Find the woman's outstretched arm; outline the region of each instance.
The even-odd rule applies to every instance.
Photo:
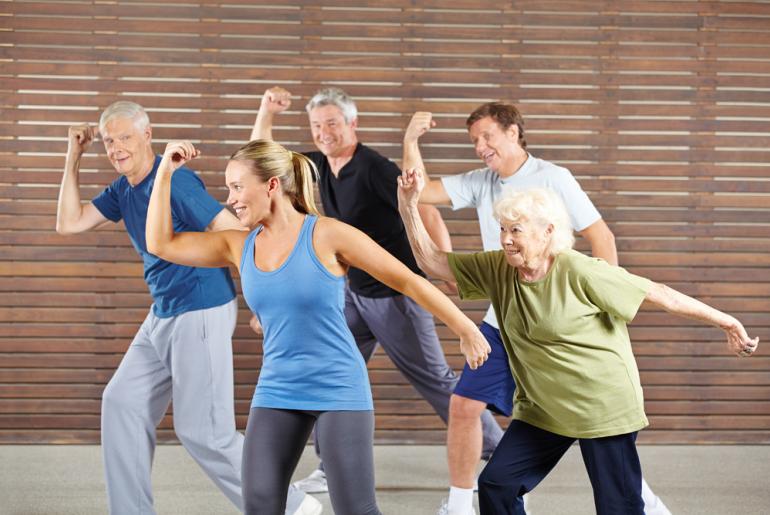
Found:
[[[757,349],[759,338],[750,338],[742,324],[735,318],[712,307],[663,284],[654,283],[646,295],[645,300],[673,314],[701,321],[710,325],[720,328],[726,332],[728,346],[730,350],[740,356],[749,356]]]
[[[424,308],[446,324],[450,330],[460,337],[461,350],[471,368],[476,368],[484,363],[491,349],[476,325],[447,297],[426,279],[414,273],[365,234],[356,228],[335,220],[324,218],[322,224],[326,245],[333,249],[340,262],[363,270],[384,284],[411,298]]]

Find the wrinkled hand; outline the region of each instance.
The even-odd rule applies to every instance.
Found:
[[[262,327],[256,315],[252,315],[251,320],[250,318],[249,324],[250,328],[258,335],[262,336],[263,332]]]
[[[190,141],[170,141],[167,145],[163,155],[159,169],[161,169],[172,172],[185,164],[191,160],[201,155],[200,151],[194,147]]]
[[[289,108],[291,104],[291,93],[285,89],[277,86],[265,90],[260,105],[260,111],[266,112],[272,114],[279,113]]]
[[[397,178],[398,186],[398,200],[400,204],[407,205],[416,205],[425,186],[425,180],[423,170],[419,168],[410,168],[403,171],[401,175]]]
[[[98,132],[96,129],[87,124],[82,124],[69,127],[68,134],[68,153],[77,157],[79,157],[86,152],[92,143]]]
[[[741,323],[735,320],[734,324],[725,330],[728,346],[731,351],[742,357],[747,357],[752,355],[757,350],[759,338],[757,337],[751,339],[748,335]]]
[[[423,112],[417,111],[412,117],[405,131],[404,142],[415,142],[424,134],[432,128],[436,126],[436,122],[432,119],[432,113],[428,112]]]
[[[491,348],[485,337],[481,333],[478,328],[474,326],[474,331],[462,336],[460,340],[460,349],[465,357],[467,362],[471,369],[475,369],[481,366],[486,361],[491,350]]]

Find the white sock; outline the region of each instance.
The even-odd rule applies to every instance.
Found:
[[[468,489],[451,486],[447,503],[449,515],[471,515],[473,508],[473,496],[474,492],[472,488]]]

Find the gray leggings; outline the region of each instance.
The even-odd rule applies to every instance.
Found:
[[[292,476],[314,425],[319,429],[322,453],[332,506],[336,515],[380,515],[375,496],[373,449],[374,416],[372,411],[308,411],[266,408],[252,408],[248,420],[243,451],[242,470],[242,487],[246,515],[284,515],[286,496],[278,493],[287,491]]]

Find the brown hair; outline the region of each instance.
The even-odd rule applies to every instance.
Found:
[[[504,131],[513,125],[518,126],[518,143],[525,150],[527,145],[524,135],[524,121],[522,115],[514,105],[500,102],[490,102],[482,105],[473,111],[467,119],[466,124],[467,129],[482,118],[491,117]]]
[[[240,148],[230,157],[230,161],[236,161],[246,164],[261,181],[266,182],[272,177],[277,177],[280,181],[283,192],[288,195],[294,207],[301,213],[319,215],[319,212],[315,205],[313,187],[313,179],[318,175],[314,163],[304,155],[288,150],[276,142],[267,140],[253,140]]]

